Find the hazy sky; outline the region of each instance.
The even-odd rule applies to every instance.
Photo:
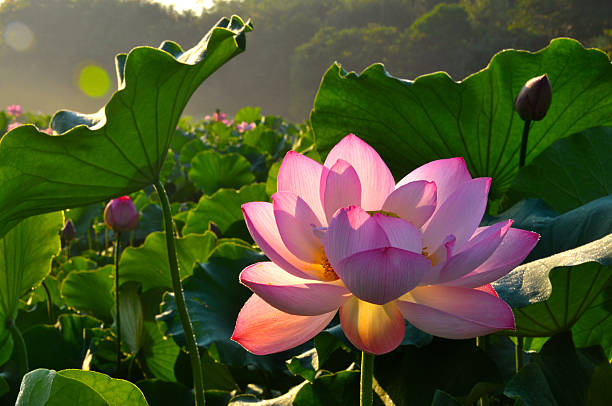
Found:
[[[148,0],[152,2],[156,2],[167,5],[171,5],[175,7],[179,12],[190,9],[194,11],[198,14],[201,12],[202,7],[209,7],[213,4],[213,0]],[[5,0],[0,0],[1,5]]]
[[[213,0],[149,0],[151,1],[161,3],[167,5],[173,5],[179,12],[190,9],[194,11],[198,14],[201,12],[202,7],[207,7],[212,6]]]

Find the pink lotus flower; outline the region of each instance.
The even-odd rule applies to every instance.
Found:
[[[22,114],[22,109],[20,105],[14,104],[16,105],[11,105],[7,106],[7,113],[15,118]]]
[[[471,178],[462,158],[443,159],[418,167],[396,184],[389,170],[376,151],[351,133],[332,149],[323,165],[294,152],[289,152],[283,160],[278,176],[277,192],[273,197],[273,203],[253,202],[243,205],[243,212],[251,235],[271,261],[254,264],[241,271],[240,280],[254,292],[239,314],[232,338],[254,354],[266,354],[286,350],[307,341],[325,328],[339,309],[342,329],[349,340],[358,348],[369,353],[380,354],[394,350],[404,338],[404,319],[425,332],[445,338],[460,339],[484,335],[515,326],[512,309],[499,298],[490,284],[520,264],[537,242],[539,236],[532,232],[511,228],[511,219],[486,227],[478,227],[485,210],[491,178]]]
[[[221,121],[226,120],[226,114],[224,113],[217,112],[213,113],[213,120],[216,121]]]
[[[249,123],[245,121],[243,121],[236,126],[240,134],[241,133],[251,130],[255,128],[255,123]]]

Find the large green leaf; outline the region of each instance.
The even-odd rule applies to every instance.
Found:
[[[255,177],[251,171],[251,163],[243,156],[236,153],[222,154],[213,150],[207,150],[198,153],[191,162],[191,168],[189,171],[189,178],[208,195],[212,194],[221,188],[238,188],[244,185],[248,185],[254,181]]]
[[[338,406],[358,404],[359,394],[358,386],[359,378],[359,372],[348,370],[335,373],[328,373],[320,375],[311,383],[307,383],[301,387],[295,396],[291,404],[297,406],[323,405]]]
[[[325,155],[344,135],[352,132],[373,146],[388,164],[397,179],[416,167],[432,160],[457,156],[464,157],[472,176],[489,176],[493,178],[492,197],[499,197],[510,185],[517,171],[523,122],[513,108],[513,101],[525,82],[532,77],[546,73],[552,82],[553,94],[552,104],[546,117],[532,126],[527,151],[528,163],[543,151],[555,140],[591,127],[612,125],[612,66],[608,57],[601,51],[583,48],[578,42],[568,39],[555,39],[547,48],[535,53],[511,50],[501,52],[494,56],[487,68],[459,82],[454,82],[446,73],[435,73],[419,77],[414,82],[395,78],[389,75],[380,64],[373,65],[360,74],[347,73],[337,64],[332,65],[323,78],[311,116],[311,121],[316,137],[316,148]]]
[[[165,235],[162,231],[149,234],[142,246],[136,248],[130,247],[125,249],[121,256],[119,267],[120,284],[131,281],[141,283],[143,291],[158,287],[172,289],[172,284],[168,262]],[[176,246],[179,263],[180,275],[182,279],[192,274],[192,268],[197,261],[205,261],[216,244],[216,238],[213,232],[207,232],[203,234],[191,234],[176,239]]]
[[[442,390],[453,396],[467,396],[478,382],[487,382],[493,384],[501,384],[502,378],[497,366],[481,349],[474,346],[473,340],[449,340],[434,338],[431,343],[420,348],[413,346],[403,346],[394,352],[375,357],[374,376],[381,390],[376,392],[386,393],[396,406],[430,406],[436,390]]]
[[[153,183],[158,179],[178,120],[191,95],[204,80],[231,58],[244,50],[246,41],[245,33],[251,30],[251,26],[235,16],[230,19],[224,17],[196,46],[184,52],[176,43],[166,42],[160,48],[140,47],[133,49],[128,55],[122,54],[117,57],[118,90],[103,109],[96,114],[88,115],[66,111],[57,113],[52,120],[52,128],[62,136],[50,136],[40,132],[33,126],[21,126],[6,134],[0,142],[0,237],[20,220],[28,216],[70,207],[82,206],[133,192]]]
[[[549,204],[551,208],[559,212],[565,212],[576,208],[598,198],[612,194],[612,160],[608,158],[612,147],[612,127],[603,127],[588,130],[556,141],[528,165],[520,169],[509,192],[509,199],[511,203],[526,197],[534,197],[543,199]]]
[[[157,379],[149,379],[137,382],[137,386],[142,390],[150,406],[165,406],[169,405],[180,406],[190,406],[194,405],[194,398],[192,390],[182,384],[175,382],[167,382]]]
[[[145,340],[142,350],[142,355],[147,368],[155,377],[166,381],[175,382],[176,378],[174,374],[174,366],[180,350],[174,341],[165,337],[159,329],[158,325],[154,322],[144,322]]]
[[[136,406],[147,406],[147,403],[140,389],[130,382],[113,378],[98,372],[70,369],[57,372],[53,370],[43,369],[38,369],[25,375],[23,379],[16,406],[63,406],[75,404],[93,406],[121,406],[125,405]]]
[[[36,325],[24,331],[23,335],[28,351],[29,365],[31,369],[42,368],[58,369],[75,368],[82,368],[83,362],[92,343],[93,338],[91,330],[100,327],[101,323],[97,320],[88,316],[82,316],[74,314],[62,314],[55,325]]]
[[[526,336],[549,336],[559,332],[569,330],[574,325],[612,281],[612,233],[605,237],[580,247],[522,265],[516,268],[510,273],[493,284],[500,297],[510,304],[514,309],[517,330],[511,334]]]
[[[59,253],[61,247],[59,233],[63,225],[63,216],[61,211],[27,218],[0,239],[0,361],[6,361],[12,347],[12,340],[7,334],[6,325],[8,321],[15,322],[19,305],[19,299],[29,290],[40,284],[51,271],[52,258]]]
[[[551,210],[544,201],[537,199],[527,199],[522,201],[495,217],[486,216],[482,224],[490,225],[508,219],[514,220],[513,227],[537,232],[540,236],[540,240],[524,262],[529,262],[575,248],[606,236],[612,232],[612,216],[608,215],[612,209],[612,194],[590,202],[569,212],[559,215]]]
[[[601,349],[593,348],[585,350],[576,350],[573,346],[571,334],[563,333],[551,338],[545,345],[540,353],[534,355],[530,363],[524,366],[508,383],[504,391],[505,395],[514,398],[520,398],[526,406],[552,405],[550,406],[601,405],[609,404],[604,399],[610,400],[612,395],[612,388],[609,381],[597,379],[602,371],[608,375],[612,369],[604,355],[601,353]]]
[[[80,311],[89,312],[94,316],[106,322],[111,322],[114,302],[113,293],[113,281],[114,269],[113,265],[108,265],[94,270],[78,271],[73,271],[64,279],[61,289],[61,293],[65,300],[65,304]]]
[[[608,359],[612,359],[612,283],[609,283],[607,288],[597,297],[574,326],[573,325],[572,331],[575,344],[579,347],[585,347],[600,344],[606,354]]]
[[[252,241],[246,226],[241,209],[242,204],[253,201],[267,201],[268,197],[265,190],[265,184],[260,184],[245,185],[238,191],[231,189],[223,189],[218,191],[212,196],[203,196],[200,200],[196,208],[190,211],[183,232],[185,234],[194,232],[198,233],[202,233],[208,230],[211,222],[215,224],[224,237],[233,237],[240,238],[246,241]]]

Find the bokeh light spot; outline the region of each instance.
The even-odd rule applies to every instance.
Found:
[[[20,22],[15,21],[7,24],[4,30],[3,35],[4,42],[10,47],[15,50],[21,52],[27,51],[32,45],[34,41],[34,35],[31,29],[26,25]]]
[[[105,95],[109,88],[110,84],[110,79],[105,69],[96,65],[89,65],[82,68],[79,73],[78,80],[79,88],[87,95],[91,97],[101,97]]]

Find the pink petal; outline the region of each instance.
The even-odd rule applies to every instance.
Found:
[[[328,223],[337,210],[344,207],[361,204],[361,186],[359,178],[354,168],[347,162],[339,158],[329,171],[324,171],[322,175],[320,187],[320,194],[323,200],[323,205]]]
[[[430,162],[416,169],[407,175],[397,184],[397,188],[411,182],[423,180],[435,183],[437,188],[437,204],[439,206],[460,186],[464,183],[470,181],[472,178],[466,166],[465,161],[460,157],[457,158],[443,159]]]
[[[440,277],[436,283],[439,284],[457,279],[471,272],[487,260],[502,242],[512,224],[513,220],[507,220],[488,227],[482,227],[483,230],[467,242],[461,252],[452,255],[446,262],[440,273]]]
[[[475,288],[474,289],[482,291],[492,295],[498,298],[499,298],[498,294],[497,293],[491,284],[488,284]]]
[[[539,234],[521,229],[510,228],[498,248],[491,254],[487,260],[471,272],[460,278],[450,282],[445,285],[472,288],[493,282],[502,277],[523,262],[523,261],[535,246],[539,239]]]
[[[376,212],[372,217],[384,231],[391,246],[420,254],[422,250],[422,237],[420,232],[409,222],[403,219],[384,215]]]
[[[503,301],[489,293],[475,289],[440,286],[427,286],[414,289],[396,302],[401,312],[408,321],[418,328],[430,334],[441,337],[453,339],[463,339],[490,334],[496,331],[515,328],[514,317],[511,308]]]
[[[245,304],[239,313],[234,331],[231,339],[237,342],[249,351],[257,355],[264,355],[283,351],[299,345],[312,338],[326,327],[333,318],[336,311],[316,316],[302,316],[287,314],[271,306],[256,295],[252,295]]]
[[[359,178],[361,185],[361,207],[369,211],[380,210],[386,198],[395,188],[395,183],[392,174],[384,162],[376,151],[366,143],[353,134],[349,134],[342,139],[330,152],[325,161],[324,166],[331,169],[339,159],[346,161],[354,168]]]
[[[430,261],[420,254],[392,247],[386,247],[356,253],[334,265],[335,272],[342,280],[348,289],[357,297],[368,302],[381,305],[398,298],[418,285],[424,275],[431,267]]]
[[[344,285],[338,280],[334,282],[326,282],[300,278],[290,274],[272,262],[262,262],[247,267],[240,273],[240,281],[270,305],[284,312],[295,315],[308,316],[319,315],[337,310],[351,295]]]
[[[319,192],[320,180],[324,169],[322,165],[311,159],[293,151],[289,151],[283,160],[277,178],[277,192],[282,192],[286,191],[294,193],[304,200],[313,211],[321,223],[326,221]]]
[[[331,221],[323,239],[326,254],[332,266],[355,253],[362,251],[370,250],[375,248],[388,247],[390,243],[385,232],[375,219],[360,207],[352,206],[350,207],[341,209]]]
[[[262,202],[251,202],[242,205],[242,209],[245,220],[250,233],[256,243],[268,258],[288,272],[299,277],[310,278],[317,278],[322,268],[320,265],[307,263],[299,259],[288,250],[281,238],[274,216],[272,203]]]
[[[305,201],[295,194],[290,192],[277,192],[272,196],[273,202],[274,217],[282,240],[287,249],[298,258],[309,263],[322,264],[324,255],[322,241],[317,235],[317,231],[322,226],[317,217]]]
[[[447,236],[452,234],[456,238],[455,247],[455,251],[458,252],[462,249],[463,244],[473,235],[481,220],[487,205],[487,198],[491,180],[490,178],[478,178],[467,182],[462,185],[450,196],[446,200],[436,211],[428,222],[422,229],[424,245],[427,247],[429,252],[435,251],[442,243]]]
[[[436,207],[436,184],[432,182],[422,181],[415,181],[403,185],[394,190],[387,198],[383,205],[382,210],[396,214],[403,219],[409,221],[417,228],[421,227],[433,213]]]
[[[404,337],[404,320],[394,301],[383,306],[373,304],[365,302],[353,297],[346,302],[340,309],[340,320],[343,331],[346,336],[354,346],[363,351],[374,354],[383,354],[391,351],[398,347]]]

